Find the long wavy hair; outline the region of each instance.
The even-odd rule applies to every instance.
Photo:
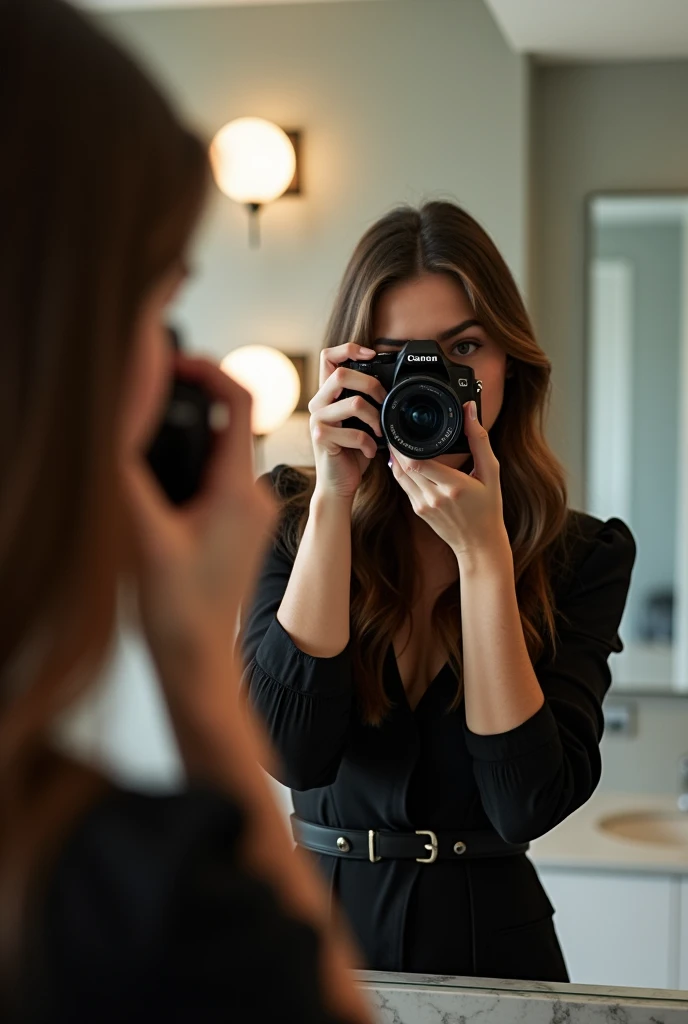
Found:
[[[365,346],[371,344],[375,306],[384,289],[427,273],[450,275],[463,287],[477,318],[510,358],[511,373],[506,382],[502,410],[490,433],[491,444],[500,463],[504,518],[513,553],[520,617],[529,654],[535,663],[547,644],[555,645],[555,612],[551,579],[553,558],[566,537],[567,495],[564,472],[544,438],[544,419],[549,396],[551,368],[549,360],[536,341],[524,304],[508,267],[487,233],[467,212],[450,202],[429,202],[420,208],[400,207],[376,222],[359,242],[345,272],[326,331],[325,348],[341,344],[344,339]],[[387,452],[379,452],[368,468],[355,497],[352,516],[351,639],[360,708],[367,723],[379,725],[391,705],[383,685],[383,666],[392,638],[409,624],[417,570],[413,548],[408,543],[407,498],[387,468]],[[283,502],[281,541],[291,555],[295,554],[305,527],[314,481],[313,470],[284,471],[277,475],[277,491]],[[433,609],[433,633],[447,654],[458,680],[457,692],[449,710],[455,709],[463,698],[460,581],[443,591]]]
[[[4,141],[0,175],[0,603],[0,980],[14,975],[31,902],[72,823],[105,787],[102,778],[59,755],[53,733],[60,716],[91,683],[112,638],[119,576],[129,557],[125,514],[117,466],[117,445],[123,393],[140,306],[154,284],[181,260],[203,204],[208,176],[205,146],[181,125],[169,106],[134,62],[63,0],[0,0],[0,119]]]

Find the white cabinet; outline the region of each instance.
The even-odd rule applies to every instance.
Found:
[[[688,878],[684,877],[681,882],[681,903],[680,926],[680,936],[678,954],[678,989],[688,990]]]
[[[688,988],[688,881],[672,875],[655,875],[545,868],[538,868],[538,872],[556,910],[555,923],[572,982],[601,985],[652,988]]]

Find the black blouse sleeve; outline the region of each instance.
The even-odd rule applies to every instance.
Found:
[[[243,638],[243,651],[246,668],[244,678],[251,701],[266,725],[280,762],[278,780],[294,790],[305,790],[329,785],[335,780],[345,745],[350,721],[353,689],[351,660],[349,646],[336,656],[329,658],[316,658],[305,653],[298,648],[278,621],[276,615],[286,589],[293,565],[278,537],[267,557],[260,576],[254,601],[246,617]]]
[[[600,780],[601,768],[599,745],[603,730],[602,701],[610,685],[609,654],[624,649],[617,632],[626,600],[635,556],[635,544],[629,529],[617,518],[602,524],[599,520],[571,514],[578,533],[572,555],[573,568],[564,581],[554,582],[557,611],[557,641],[555,654],[542,658],[534,668],[546,699],[542,708],[526,722],[505,734],[481,736],[466,730],[467,744],[474,763],[474,772],[485,810],[497,831],[509,842],[526,842],[546,833],[589,799]]]
[[[20,1019],[36,1024],[86,1024],[129,1021],[202,1022],[206,1024],[249,1020],[257,1024],[291,1020],[312,1024],[336,1024],[323,1003],[318,970],[319,943],[314,929],[284,913],[270,887],[255,878],[237,861],[236,850],[244,819],[233,803],[211,788],[195,787],[179,795],[153,796],[117,790],[92,809],[70,837],[51,879],[27,977],[25,1013]]]

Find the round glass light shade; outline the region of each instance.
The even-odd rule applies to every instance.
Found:
[[[280,127],[264,119],[251,117],[243,117],[230,122],[220,129],[211,143],[210,156],[214,176],[219,188],[234,201],[247,204],[262,204],[275,200],[285,192],[293,178],[296,166],[296,157],[294,147],[287,135]]]
[[[252,432],[256,435],[270,434],[285,422],[295,409],[300,397],[300,379],[295,366],[285,354],[270,346],[248,345],[233,350],[222,361],[221,368],[249,391],[253,397],[252,418]]]

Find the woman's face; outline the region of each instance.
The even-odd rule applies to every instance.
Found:
[[[506,353],[487,333],[479,322],[463,288],[451,274],[424,273],[417,278],[392,286],[379,297],[375,308],[373,326],[373,347],[379,352],[398,351],[407,340],[436,340],[446,358],[455,363],[470,366],[478,379],[482,381],[482,424],[489,431],[494,424],[502,406],[507,367]],[[440,455],[436,461],[457,468],[469,459],[469,455]]]
[[[134,330],[134,342],[126,380],[122,421],[122,446],[125,456],[145,451],[152,440],[163,413],[173,367],[174,353],[166,325],[166,312],[185,278],[185,271],[180,267],[176,267],[162,277],[153,287],[142,303]]]

